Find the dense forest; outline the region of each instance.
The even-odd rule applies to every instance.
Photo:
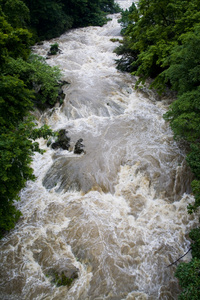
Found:
[[[19,192],[24,187],[27,180],[34,180],[33,170],[30,165],[35,151],[43,153],[35,139],[40,137],[47,138],[55,133],[45,125],[41,128],[37,128],[37,123],[33,116],[33,111],[36,106],[43,110],[46,107],[51,107],[58,101],[60,101],[59,93],[61,88],[61,73],[58,68],[47,65],[44,59],[31,53],[31,46],[43,39],[49,39],[59,35],[71,28],[89,25],[102,25],[106,23],[106,14],[119,11],[119,7],[113,1],[107,0],[77,0],[62,0],[58,1],[50,0],[41,1],[31,0],[0,0],[0,103],[0,120],[1,124],[0,131],[0,191],[1,195],[0,208],[0,238],[7,231],[13,228],[21,213],[14,207],[14,201],[19,200]]]
[[[151,88],[155,89],[161,94],[168,89],[174,92],[176,96],[176,100],[172,103],[164,117],[169,123],[174,133],[175,139],[183,141],[188,152],[186,160],[194,175],[194,179],[192,182],[192,189],[195,199],[194,205],[188,205],[188,213],[192,214],[197,211],[200,205],[200,46],[200,12],[199,8],[200,2],[196,0],[139,0],[137,6],[133,3],[129,10],[122,13],[122,17],[120,21],[122,25],[123,43],[116,49],[116,53],[123,56],[117,61],[117,69],[130,72],[138,77],[137,86],[144,84],[146,80],[151,78]],[[181,263],[178,267],[176,273],[183,291],[179,298],[182,299],[199,299],[200,297],[200,228],[195,228],[190,232],[192,257],[191,263]]]

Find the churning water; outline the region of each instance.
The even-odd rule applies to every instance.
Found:
[[[91,27],[72,30],[55,39],[34,48],[35,52],[45,57],[52,43],[58,42],[61,53],[50,58],[48,62],[51,66],[58,65],[63,71],[63,80],[70,82],[64,88],[66,96],[63,105],[50,110],[39,116],[40,125],[46,123],[55,130],[66,129],[71,145],[70,151],[60,149],[56,150],[46,146],[46,141],[40,139],[40,146],[46,150],[45,155],[35,154],[33,165],[37,178],[36,182],[29,182],[21,194],[21,202],[17,204],[23,214],[15,229],[8,234],[0,243],[1,251],[0,265],[1,269],[0,294],[2,300],[18,299],[89,300],[177,299],[179,291],[178,283],[174,276],[175,267],[166,267],[189,249],[188,233],[197,221],[187,214],[187,204],[194,200],[188,193],[190,178],[184,159],[184,154],[174,141],[172,133],[162,117],[170,100],[166,98],[156,102],[154,94],[146,89],[146,93],[134,91],[135,78],[130,75],[116,71],[115,64],[116,55],[112,52],[118,43],[112,43],[111,38],[120,38],[119,14],[111,16],[111,21],[103,27]],[[74,280],[70,288],[64,286],[58,287],[51,282],[51,277],[46,276],[51,271],[78,270],[78,278]],[[72,153],[76,141],[82,137],[85,152],[80,155]],[[123,8],[130,7],[132,0],[118,1]]]

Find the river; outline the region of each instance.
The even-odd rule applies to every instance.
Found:
[[[168,125],[162,117],[170,102],[167,96],[157,101],[155,94],[146,88],[140,91],[134,90],[135,78],[129,74],[117,71],[115,65],[116,54],[112,52],[119,43],[110,41],[111,38],[121,39],[120,33],[119,14],[110,16],[111,20],[104,27],[90,27],[72,30],[55,39],[34,47],[35,52],[45,57],[52,43],[58,42],[61,53],[49,58],[48,63],[52,66],[58,65],[63,71],[63,80],[70,82],[64,86],[65,98],[63,105],[49,110],[38,116],[39,125],[48,124],[55,130],[65,129],[70,140],[70,151],[60,149],[52,150],[42,138],[39,142],[41,147],[47,151],[43,155],[35,154],[33,162],[34,173],[37,177],[36,182],[28,182],[26,187],[21,193],[21,202],[16,204],[23,214],[15,228],[0,241],[1,256],[0,261],[1,274],[0,283],[0,295],[2,300],[104,300],[134,300],[177,299],[180,292],[177,279],[173,276],[176,266],[166,267],[183,254],[190,248],[188,233],[198,221],[187,213],[187,205],[194,200],[189,193],[190,176],[184,160],[185,153],[173,139],[173,135]],[[53,270],[59,271],[68,270],[77,270],[78,276],[70,287],[64,286],[57,287],[48,275]],[[84,153],[75,155],[73,151],[76,141],[83,138]],[[116,1],[124,8],[129,7],[133,1],[127,0]],[[183,260],[191,258],[189,253]]]

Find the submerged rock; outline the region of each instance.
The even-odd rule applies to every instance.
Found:
[[[70,287],[73,281],[78,278],[78,275],[79,269],[72,265],[70,266],[61,268],[60,270],[54,269],[49,270],[46,276],[51,278],[51,283],[56,285],[57,287],[62,286],[66,286]]]
[[[61,272],[59,273],[64,274],[64,276],[70,279],[74,279],[78,278],[78,275],[79,269],[72,265],[72,266],[69,267],[71,268],[64,268],[59,271]]]

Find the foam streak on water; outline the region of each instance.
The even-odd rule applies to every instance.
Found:
[[[47,150],[44,155],[36,154],[33,163],[37,181],[29,182],[21,194],[22,200],[18,205],[23,215],[16,227],[1,242],[1,267],[0,290],[1,299],[7,300],[14,299],[88,300],[177,299],[179,291],[178,283],[174,276],[175,267],[166,267],[189,249],[188,232],[198,221],[187,214],[187,204],[194,200],[189,193],[190,176],[184,161],[184,154],[173,140],[172,133],[162,117],[170,98],[156,102],[153,94],[149,92],[145,94],[134,90],[134,79],[131,75],[121,73],[115,69],[116,56],[113,51],[117,44],[110,41],[111,38],[120,38],[120,26],[117,21],[120,15],[111,16],[111,21],[103,27],[91,27],[72,30],[55,39],[34,48],[35,52],[45,57],[51,44],[57,41],[62,53],[52,57],[47,61],[51,66],[59,65],[63,71],[63,79],[70,83],[64,87],[66,95],[63,105],[47,112],[39,117],[40,124],[46,123],[56,130],[67,129],[72,149],[78,139],[82,138],[86,153],[76,156],[73,151],[59,150],[55,151],[47,147],[45,141],[40,141],[41,146]],[[58,270],[67,269],[72,266],[79,269],[78,277],[70,287],[56,287],[46,275],[51,269]],[[126,8],[132,4],[130,0],[119,1],[122,7]],[[189,253],[184,259],[189,259]]]

